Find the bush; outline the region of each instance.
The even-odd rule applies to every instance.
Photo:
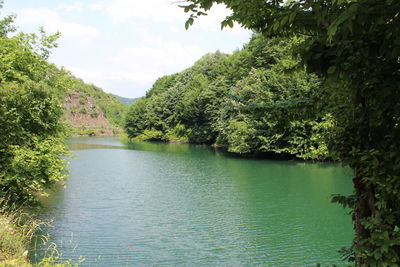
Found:
[[[244,154],[242,153],[248,153],[253,151],[252,145],[253,141],[252,140],[255,136],[255,130],[250,127],[246,122],[242,121],[233,120],[229,122],[229,126],[227,127],[227,131],[229,134],[227,138],[228,140],[228,151],[231,152]]]
[[[187,130],[184,125],[180,124],[178,124],[171,130],[170,130],[166,133],[165,138],[170,141],[189,142],[188,132],[190,135],[190,131]]]
[[[37,195],[43,193],[45,189],[57,182],[64,180],[66,176],[64,170],[67,163],[59,157],[67,154],[63,139],[65,128],[61,123],[63,108],[45,85],[36,83],[27,82],[21,85],[6,83],[0,84],[0,163],[0,198],[8,198],[12,203],[27,202],[35,202]]]
[[[72,115],[73,115],[77,114],[78,110],[79,109],[75,106],[74,106],[70,108],[70,111]]]
[[[79,102],[81,105],[85,105],[86,103],[86,99],[82,97],[80,97]]]
[[[99,114],[99,113],[96,107],[94,106],[91,108],[90,115],[92,118],[97,118]]]
[[[165,140],[164,135],[162,132],[154,129],[150,130],[144,130],[142,134],[138,136],[133,139],[135,141],[161,141]]]

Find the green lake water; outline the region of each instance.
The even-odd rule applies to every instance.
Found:
[[[46,229],[50,234],[50,241],[58,245],[58,250],[63,252],[62,258],[76,261],[81,255],[85,260],[80,266],[314,266],[318,263],[343,265],[337,252],[341,247],[350,245],[353,234],[351,220],[344,209],[330,202],[331,194],[351,194],[351,171],[332,163],[308,163],[292,161],[277,161],[237,158],[204,146],[156,143],[143,143],[124,145],[115,138],[78,138],[70,140],[69,144],[75,159],[70,159],[69,176],[66,188],[59,188],[44,202],[45,208],[40,216],[45,219],[53,219],[53,227]]]

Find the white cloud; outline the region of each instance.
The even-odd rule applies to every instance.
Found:
[[[184,13],[182,8],[179,8],[176,1],[170,0],[150,0],[144,1],[122,0],[107,0],[107,2],[105,1],[98,2],[98,4],[102,3],[104,10],[117,21],[125,21],[132,18],[141,18],[148,19],[154,21],[173,21],[180,20],[184,21],[187,17],[187,14]]]
[[[130,72],[128,71],[122,71],[98,70],[89,69],[76,66],[69,66],[65,68],[73,73],[73,75],[80,78],[85,82],[94,84],[99,87],[107,90],[108,92],[127,97],[139,97],[143,96],[145,91],[147,91],[158,77],[165,75],[165,73],[158,72],[154,71],[150,73],[145,71]]]
[[[213,7],[208,16],[202,17],[195,21],[194,25],[186,32],[184,28],[184,24],[189,15],[178,7],[178,0],[94,0],[90,1],[78,0],[63,0],[61,5],[51,9],[47,7],[15,9],[13,11],[18,14],[17,24],[23,29],[31,30],[43,25],[48,32],[62,31],[60,47],[54,54],[52,58],[56,64],[65,65],[78,77],[89,83],[93,83],[107,90],[113,90],[115,94],[120,90],[120,95],[132,95],[128,90],[138,91],[134,94],[143,95],[145,90],[149,89],[156,79],[164,75],[175,73],[189,67],[204,54],[218,49],[230,52],[242,43],[249,36],[249,32],[237,27],[233,29],[226,28],[220,35],[220,22],[231,12],[222,6]],[[85,16],[90,16],[90,26],[88,21]],[[117,22],[122,24],[115,24],[111,22]]]
[[[125,70],[123,77],[133,79],[137,82],[145,82],[154,81],[161,76],[164,75],[179,71],[190,66],[206,52],[203,48],[197,45],[188,45],[186,46],[176,41],[165,41],[156,38],[150,39],[150,38],[143,41],[141,46],[128,48],[122,50],[115,56],[110,58],[111,62],[121,67]]]
[[[80,40],[86,42],[90,39],[97,37],[101,35],[101,31],[98,29],[89,25],[87,25],[76,23],[68,22],[61,20],[57,12],[54,11],[47,8],[29,8],[25,9],[22,9],[18,11],[17,23],[21,25],[29,25],[36,24],[44,27],[48,31],[53,32],[60,31],[62,34],[62,38],[82,39]]]
[[[189,18],[189,14],[184,12],[177,1],[169,0],[134,1],[132,0],[104,0],[91,4],[98,9],[101,9],[113,18],[117,22],[124,22],[128,20],[138,18],[152,21],[169,23],[174,22],[178,22],[183,30],[185,21]],[[191,28],[198,29],[205,31],[210,31],[214,32],[221,31],[221,22],[232,13],[225,5],[219,4],[221,5],[215,5],[208,13],[208,15],[199,17]],[[250,31],[243,28],[240,25],[236,24],[233,28],[224,28],[225,31],[235,34],[248,35]]]
[[[141,45],[137,47],[126,48],[118,52],[117,55],[108,58],[109,63],[108,66],[113,66],[106,70],[89,69],[76,66],[67,66],[68,70],[72,71],[73,74],[81,78],[86,82],[102,85],[106,84],[111,81],[128,81],[149,88],[159,77],[180,71],[190,66],[198,59],[207,52],[199,46],[195,45],[184,46],[183,44],[175,41],[164,42],[160,39],[149,39],[143,41]]]
[[[89,3],[88,7],[89,5],[89,9],[90,8],[94,10],[102,10],[105,6],[105,1],[99,1],[97,2]]]
[[[95,71],[91,69],[90,70],[88,69],[76,66],[67,66],[66,69],[72,72],[74,76],[78,77],[89,83],[95,83],[104,81],[112,79],[112,76],[102,71]]]
[[[82,2],[75,2],[71,3],[67,3],[69,4],[63,3],[62,3],[56,8],[59,10],[67,12],[79,12],[83,11],[84,7]]]
[[[208,15],[199,17],[193,24],[193,29],[200,29],[204,31],[209,31],[216,32],[221,31],[221,22],[232,13],[225,5],[215,5],[208,13]],[[250,31],[245,29],[235,22],[233,28],[227,27],[224,28],[223,31],[235,34],[244,35],[249,35]]]

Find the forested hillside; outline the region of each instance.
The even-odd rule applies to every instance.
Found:
[[[123,104],[127,106],[129,106],[133,104],[135,102],[141,98],[129,98],[123,97],[116,95],[112,95],[115,97]]]
[[[229,55],[219,52],[205,55],[191,67],[179,73],[160,78],[147,93],[145,98],[140,99],[130,107],[125,127],[129,137],[135,140],[158,140],[213,144],[225,147],[229,152],[242,153],[270,152],[295,155],[300,158],[309,159],[323,159],[329,156],[324,138],[334,121],[322,104],[318,106],[318,97],[316,93],[321,81],[314,75],[309,74],[299,65],[299,61],[293,58],[293,47],[301,43],[302,38],[266,38],[260,35],[254,35],[251,41],[241,50]]]

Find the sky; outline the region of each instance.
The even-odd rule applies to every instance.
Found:
[[[229,53],[242,48],[250,39],[251,32],[242,28],[238,24],[233,28],[220,29],[220,23],[230,12],[223,6],[215,6],[208,15],[197,20],[189,30],[185,30],[184,24],[188,16],[178,5],[176,0],[42,0],[5,0],[1,15],[17,14],[16,24],[19,30],[25,32],[37,32],[39,27],[43,26],[47,33],[61,32],[61,37],[58,41],[59,47],[54,50],[49,60],[59,66],[67,69],[87,83],[94,84],[109,93],[132,98],[144,96],[145,92],[150,89],[153,83],[160,77],[181,71],[189,67],[204,54],[219,51]]]

